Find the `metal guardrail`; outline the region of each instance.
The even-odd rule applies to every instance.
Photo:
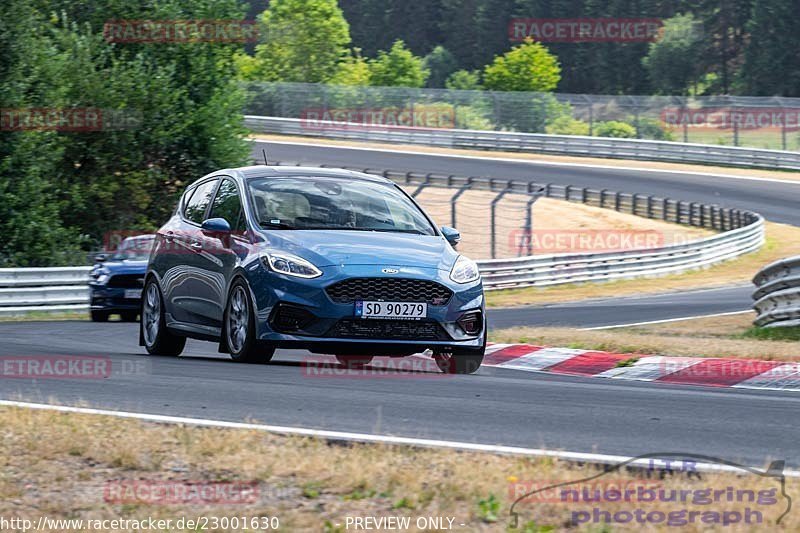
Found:
[[[671,162],[695,163],[775,169],[800,170],[800,152],[636,139],[556,135],[472,130],[367,126],[343,122],[317,122],[311,127],[305,119],[269,117],[245,115],[245,124],[252,132],[315,137],[344,140],[414,144],[455,148],[528,152],[551,154]]]
[[[0,316],[8,316],[36,312],[82,311],[88,309],[89,295],[88,284],[90,267],[50,267],[48,268],[12,268],[0,269]]]
[[[402,185],[415,187],[417,193],[427,186],[454,189],[454,197],[466,189],[496,192],[498,197],[510,193],[527,195],[532,201],[527,205],[530,210],[534,199],[541,196],[610,209],[639,216],[721,231],[721,233],[692,242],[645,250],[598,253],[534,255],[509,259],[487,259],[478,261],[487,290],[657,276],[705,267],[757,250],[764,244],[764,220],[760,215],[748,211],[631,193],[624,193],[580,187],[491,178],[452,176],[386,170],[356,169],[361,171],[382,175]],[[88,308],[88,273],[91,267],[65,267],[61,268],[34,268],[0,269],[0,315],[12,315],[35,311],[63,311],[84,310]]]
[[[483,275],[484,285],[487,290],[658,276],[706,267],[758,250],[765,242],[764,218],[750,211],[633,193],[624,193],[580,187],[493,178],[443,175],[349,167],[353,170],[381,175],[401,185],[416,187],[416,193],[424,187],[443,187],[455,190],[454,197],[465,188],[496,192],[499,196],[511,192],[528,195],[532,200],[540,196],[614,210],[643,217],[719,231],[723,233],[682,244],[678,244],[646,250],[622,251],[598,253],[534,255],[509,259],[486,259],[477,261]],[[495,240],[495,228],[492,224],[491,239]],[[529,225],[532,218],[529,212],[526,218]]]
[[[771,263],[765,267],[754,277],[753,282],[757,288],[753,294],[754,308],[758,314],[754,322],[756,326],[775,327],[800,326],[800,256],[795,256]]]

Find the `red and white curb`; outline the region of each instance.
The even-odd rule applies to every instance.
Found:
[[[525,371],[616,379],[705,386],[792,391],[800,391],[800,363],[724,358],[673,357],[632,354],[617,354],[599,351],[546,347],[522,344],[493,344],[487,347],[484,366],[503,368]]]

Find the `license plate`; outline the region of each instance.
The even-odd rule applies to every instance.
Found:
[[[142,290],[140,289],[126,289],[124,292],[124,298],[127,299],[140,299],[142,294]]]
[[[427,303],[405,302],[388,302],[366,301],[356,301],[355,308],[355,316],[363,318],[384,319],[408,319],[410,320],[424,318],[427,316]]]

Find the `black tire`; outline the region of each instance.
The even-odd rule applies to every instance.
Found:
[[[223,328],[224,342],[233,360],[237,362],[252,364],[261,363],[267,363],[273,358],[275,347],[256,339],[255,314],[248,286],[242,279],[236,279],[231,287],[225,309]]]
[[[146,285],[143,292],[140,327],[145,348],[150,355],[177,356],[185,349],[186,337],[173,334],[166,327],[163,297],[155,279],[151,278]]]
[[[107,322],[109,318],[109,312],[103,311],[96,311],[92,310],[90,313],[91,320],[94,322]]]
[[[124,322],[136,322],[138,317],[138,313],[136,312],[124,312],[119,316],[121,316],[121,320]]]
[[[487,335],[484,331],[483,340],[483,345],[479,348],[461,348],[457,346],[450,346],[434,350],[433,357],[438,367],[442,372],[452,374],[472,374],[478,371],[483,361],[486,347]]]
[[[347,355],[337,354],[335,356],[338,362],[342,365],[348,368],[360,368],[365,366],[371,363],[373,359],[373,356],[355,355]]]

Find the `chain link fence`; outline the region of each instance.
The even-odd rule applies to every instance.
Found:
[[[248,96],[245,114],[300,119],[309,131],[325,129],[332,121],[349,123],[353,129],[402,128],[438,128],[631,138],[800,151],[800,98],[711,96],[706,97],[582,95],[572,94],[477,91],[391,87],[359,87],[296,83],[245,83],[244,87]]]

